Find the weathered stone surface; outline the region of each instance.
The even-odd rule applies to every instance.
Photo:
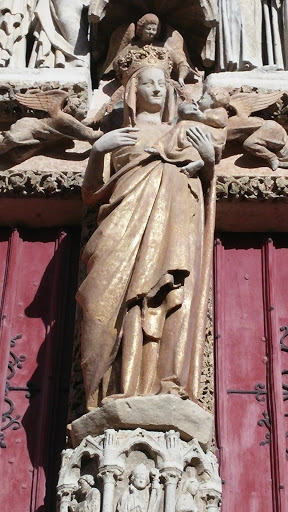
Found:
[[[281,71],[276,68],[273,70],[272,66],[265,67],[257,68],[251,71],[234,72],[216,73],[210,74],[206,81],[209,86],[225,87],[227,89],[232,88],[230,89],[240,88],[244,86],[250,87],[253,89],[259,88],[263,91],[279,90],[288,91],[288,71]]]
[[[160,431],[166,431],[170,429],[176,429],[184,440],[189,440],[193,438],[197,438],[202,448],[207,449],[211,441],[213,426],[213,418],[212,414],[204,410],[194,402],[170,395],[158,395],[160,396],[133,397],[125,399],[120,399],[112,401],[108,401],[102,406],[86,414],[72,423],[72,438],[74,446],[77,446],[86,435],[98,435],[104,432],[106,428],[133,429],[139,427],[149,430]]]

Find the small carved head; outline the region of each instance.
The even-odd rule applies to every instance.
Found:
[[[84,494],[88,493],[93,486],[95,482],[93,476],[89,474],[88,474],[80,476],[78,481],[79,489],[82,494]]]
[[[150,482],[149,472],[148,470],[144,464],[139,464],[139,465],[135,467],[130,476],[130,481],[136,489],[141,490],[145,489],[149,484]]]
[[[148,13],[139,19],[136,25],[136,34],[139,39],[146,43],[150,43],[157,37],[158,37],[161,29],[161,25],[159,19],[156,15],[152,13]]]
[[[207,88],[198,102],[199,109],[203,111],[209,108],[216,108],[220,107],[227,108],[230,102],[230,96],[226,89],[218,87],[212,88]]]

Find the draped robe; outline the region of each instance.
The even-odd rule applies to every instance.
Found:
[[[201,293],[204,222],[204,206],[202,185],[199,177],[189,178],[179,171],[182,164],[199,159],[199,154],[186,139],[187,121],[183,121],[155,141],[156,126],[139,133],[138,140],[134,147],[129,146],[116,149],[112,155],[115,173],[101,189],[94,192],[94,203],[102,202],[98,217],[99,226],[90,239],[84,251],[83,259],[87,261],[88,275],[78,290],[77,299],[83,310],[82,349],[82,364],[88,408],[98,406],[98,386],[105,375],[110,378],[116,356],[121,350],[122,366],[119,392],[126,396],[166,392],[173,387],[185,389],[189,396],[193,396],[193,390],[189,389],[189,372],[196,356],[196,329]],[[151,145],[158,151],[158,155],[149,155],[143,150]],[[101,398],[109,393],[109,384],[102,388]]]

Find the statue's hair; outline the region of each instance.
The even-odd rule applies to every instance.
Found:
[[[226,108],[229,106],[230,102],[230,96],[228,92],[227,92],[225,88],[217,87],[208,87],[206,90],[211,97],[213,101],[213,108],[222,107]]]
[[[138,20],[136,26],[136,33],[137,37],[141,38],[142,31],[145,26],[146,25],[152,23],[157,25],[157,29],[156,38],[159,34],[161,29],[161,24],[159,19],[155,14],[151,13],[147,13]]]
[[[78,481],[79,482],[80,480],[84,480],[85,481],[92,487],[94,484],[95,483],[94,478],[92,475],[88,474],[83,474],[85,475],[81,475]]]

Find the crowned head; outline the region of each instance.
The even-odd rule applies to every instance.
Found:
[[[166,77],[169,78],[172,68],[172,62],[168,51],[164,48],[146,45],[141,48],[129,49],[125,54],[114,61],[114,68],[119,79],[123,85],[126,85],[129,79],[136,73],[145,68],[154,67],[162,69]]]

